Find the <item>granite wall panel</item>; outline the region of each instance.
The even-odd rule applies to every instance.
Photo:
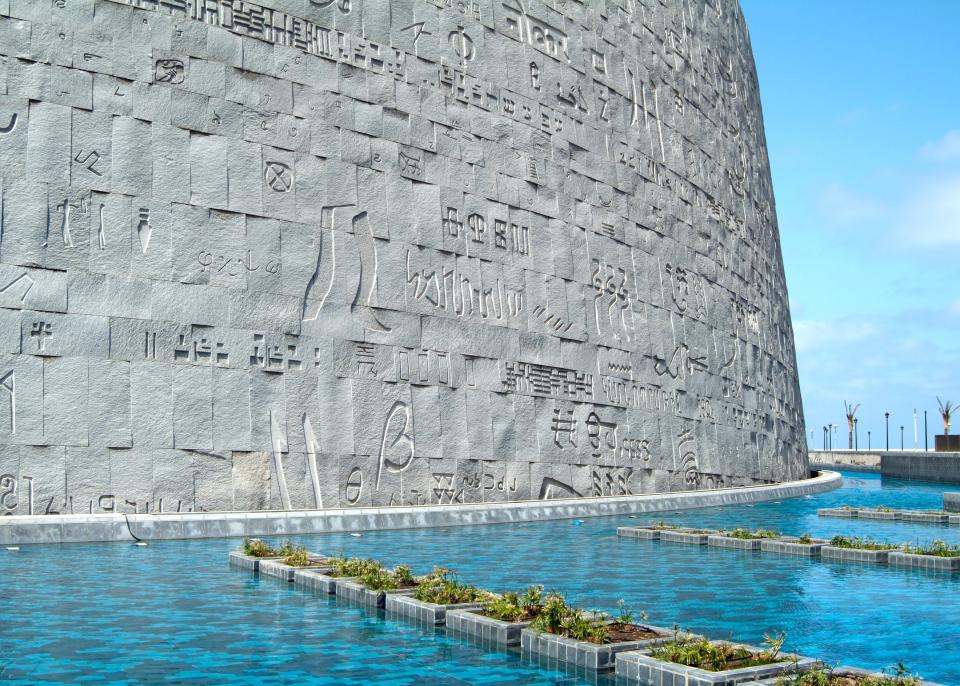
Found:
[[[0,3],[0,462],[1,514],[243,510],[472,503],[697,489],[787,481],[806,474],[807,457],[792,333],[754,64],[744,20],[735,0],[468,0],[257,0],[18,0]]]

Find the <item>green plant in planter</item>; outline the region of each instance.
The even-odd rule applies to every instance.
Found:
[[[801,544],[812,544],[813,540],[811,536],[805,533],[798,537],[797,542]]]
[[[909,674],[902,664],[898,664],[889,675],[853,677],[835,675],[834,670],[826,666],[822,666],[801,674],[794,674],[779,677],[776,682],[776,686],[850,686],[854,684],[858,686],[919,686],[923,682],[917,677]]]
[[[716,643],[702,637],[680,637],[678,633],[673,640],[654,648],[650,653],[653,658],[712,671],[723,671],[729,668],[742,668],[770,664],[780,661],[779,653],[785,640],[785,634],[779,633],[764,636],[765,649],[754,654],[746,647]]]
[[[435,567],[432,573],[420,578],[416,589],[413,594],[414,598],[423,602],[428,602],[445,605],[486,601],[495,598],[495,594],[472,585],[463,584],[457,580],[455,572],[442,567]]]
[[[621,629],[634,624],[635,614],[632,608],[626,607],[624,599],[618,599],[618,611],[612,623],[616,628]],[[642,612],[638,615],[641,621],[647,620],[647,612]]]
[[[543,604],[543,585],[535,586],[531,585],[523,595],[511,592],[506,593],[492,600],[484,606],[484,615],[503,621],[516,622],[531,620],[541,611]]]
[[[777,531],[761,529],[751,530],[740,528],[736,528],[730,532],[726,532],[726,536],[734,538],[747,540],[754,539],[769,539],[776,538],[780,535]]]
[[[901,548],[901,546],[894,544],[879,543],[870,539],[858,537],[849,537],[838,535],[830,539],[830,545],[835,547],[868,550],[893,550]]]
[[[373,560],[357,558],[347,558],[342,556],[333,557],[330,561],[331,569],[328,574],[335,577],[360,577],[383,568],[379,562]]]
[[[960,557],[960,545],[951,545],[940,539],[932,541],[932,544],[924,546],[919,545],[915,546],[905,546],[904,551],[908,553],[941,557]]]
[[[605,623],[600,617],[588,616],[583,610],[569,606],[564,597],[557,593],[551,593],[546,596],[541,610],[531,623],[531,627],[538,631],[546,632],[561,636],[602,644],[607,638],[607,629]]]
[[[278,555],[278,551],[274,549],[264,540],[253,538],[248,538],[244,540],[243,547],[244,554],[260,558],[265,557],[272,557]]]
[[[297,546],[283,557],[283,562],[289,566],[298,567],[302,567],[307,566],[310,562],[306,547],[301,545]]]

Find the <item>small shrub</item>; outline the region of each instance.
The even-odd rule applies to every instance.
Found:
[[[283,558],[283,562],[288,565],[295,567],[304,567],[308,565],[310,561],[306,548],[304,546],[300,545],[287,553]]]
[[[801,544],[812,544],[813,540],[811,536],[805,533],[798,537],[797,542]]]
[[[537,616],[543,607],[543,586],[532,586],[522,595],[511,592],[506,593],[490,601],[484,608],[484,615],[503,621],[516,622],[531,620]]]
[[[836,547],[869,550],[892,550],[901,548],[901,546],[894,544],[879,543],[870,539],[858,537],[849,537],[838,535],[830,539],[830,545]]]
[[[696,667],[710,671],[722,671],[729,668],[742,668],[769,664],[780,661],[779,653],[785,639],[785,634],[764,635],[764,643],[768,648],[754,654],[745,647],[715,643],[703,637],[676,637],[671,641],[654,648],[650,654],[654,658],[688,666]]]
[[[960,557],[960,545],[951,545],[940,539],[932,541],[932,544],[924,546],[919,545],[915,546],[905,546],[904,551],[909,553],[942,557]]]
[[[440,567],[435,567],[432,573],[420,578],[413,596],[416,600],[446,605],[464,603],[480,602],[493,599],[495,595],[478,587],[461,583],[456,579],[456,575],[450,570]]]
[[[607,629],[603,620],[597,616],[588,616],[583,610],[569,606],[564,597],[557,593],[551,593],[544,599],[542,609],[532,621],[531,627],[539,631],[590,642],[602,644],[607,640]]]
[[[260,539],[252,538],[244,539],[243,548],[243,552],[248,555],[260,558],[265,557],[272,557],[278,555],[278,551],[272,548],[267,542]]]
[[[378,562],[373,560],[357,558],[348,558],[341,556],[337,556],[330,560],[331,569],[328,574],[335,577],[360,577],[373,572],[378,569],[382,569],[382,565]]]
[[[889,675],[877,676],[848,676],[836,675],[832,668],[824,666],[819,667],[805,673],[779,677],[776,682],[776,686],[850,686],[854,684],[858,686],[919,686],[922,682],[920,678],[909,674],[902,664],[898,664],[896,668],[889,670]]]
[[[730,532],[726,532],[726,536],[734,538],[749,540],[756,539],[768,539],[777,538],[780,534],[776,531],[761,529],[751,530],[740,528],[736,528]]]

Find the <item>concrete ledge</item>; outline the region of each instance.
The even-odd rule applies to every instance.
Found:
[[[821,508],[816,510],[817,516],[844,518],[856,518],[857,516],[858,510],[853,508]]]
[[[960,492],[945,492],[943,496],[943,507],[945,511],[952,512],[960,512]]]
[[[509,622],[486,616],[479,609],[455,609],[447,612],[446,621],[447,628],[451,633],[467,636],[487,644],[499,647],[519,645],[521,641],[521,632],[529,626],[531,622]]]
[[[418,600],[409,595],[397,593],[387,593],[385,601],[385,610],[389,613],[405,617],[427,625],[436,626],[442,626],[446,624],[449,611],[465,609],[478,609],[483,607],[484,603],[437,604]]]
[[[922,512],[916,511],[900,511],[900,519],[905,522],[940,524],[949,524],[949,515],[945,513]]]
[[[651,657],[648,650],[620,653],[616,658],[616,672],[617,678],[631,684],[645,685],[649,684],[687,686],[730,686],[745,682],[752,682],[789,673],[807,671],[818,665],[817,661],[810,658],[788,654],[783,655],[784,661],[765,665],[720,671],[716,672],[664,661]],[[742,646],[756,653],[763,649],[751,646]],[[717,644],[738,645],[723,641],[712,641]]]
[[[823,472],[811,478],[778,484],[658,494],[561,499],[507,503],[290,511],[146,514],[54,515],[12,516],[0,518],[0,545],[106,541],[129,542],[136,538],[146,540],[308,534],[347,531],[379,530],[521,522],[542,520],[649,513],[762,502],[820,493],[838,488],[842,483],[841,475],[834,472]]]
[[[893,551],[889,555],[887,560],[890,565],[915,569],[920,569],[928,571],[945,572],[953,572],[960,571],[960,557],[946,557],[931,555],[925,555],[910,553]]]
[[[677,543],[689,545],[706,545],[711,534],[703,533],[692,533],[687,531],[677,530],[663,530],[660,534],[660,541],[665,542]]]
[[[260,570],[261,561],[274,560],[280,559],[275,557],[258,557],[250,555],[237,551],[231,551],[229,555],[229,565],[245,570],[256,573]]]
[[[818,542],[807,544],[779,539],[766,539],[761,541],[761,550],[764,552],[812,557],[817,557],[821,555],[821,550],[825,543],[823,542]]]
[[[332,577],[317,569],[304,568],[295,570],[293,579],[295,586],[318,593],[331,595],[335,594],[338,583],[349,579],[342,577]]]
[[[880,679],[890,679],[891,675],[880,672],[870,671],[853,667],[839,666],[831,670],[831,675],[842,676],[851,676],[860,678],[869,677]],[[754,686],[781,686],[776,679],[767,679],[759,682]],[[942,686],[939,684],[924,680],[916,682],[917,686]]]
[[[884,511],[872,509],[858,509],[856,512],[856,518],[861,519],[892,520],[901,520],[901,513],[897,511]]]
[[[830,559],[848,562],[865,563],[872,563],[883,564],[887,563],[890,550],[875,550],[848,548],[825,545],[821,547],[821,557],[824,559]]]
[[[628,538],[634,538],[646,540],[660,540],[660,534],[663,529],[640,527],[618,527],[616,535]]]
[[[739,550],[754,551],[759,551],[761,548],[761,539],[743,539],[721,535],[711,535],[706,538],[708,546]]]
[[[625,651],[638,650],[671,640],[675,634],[672,630],[644,624],[643,626],[659,634],[658,638],[600,644],[577,640],[527,628],[521,631],[521,650],[525,653],[532,653],[594,671],[614,669],[617,654]]]

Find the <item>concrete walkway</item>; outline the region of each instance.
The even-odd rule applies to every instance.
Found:
[[[120,514],[15,516],[0,518],[0,545],[109,541],[126,542],[145,540],[311,534],[315,533],[456,526],[659,512],[769,501],[820,493],[838,488],[843,478],[836,472],[825,471],[805,480],[768,485],[669,493],[487,504],[444,505],[299,511]]]

